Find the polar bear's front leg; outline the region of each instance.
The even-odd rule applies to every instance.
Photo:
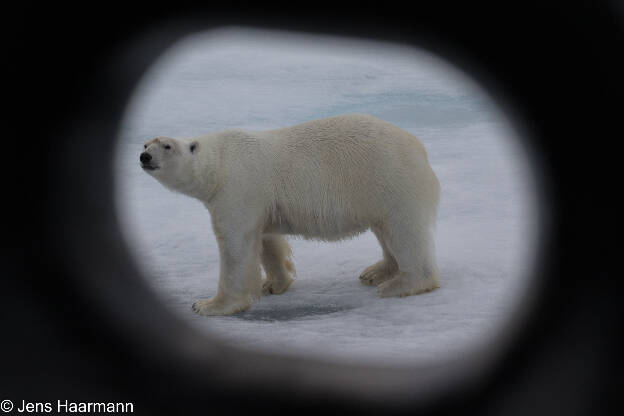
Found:
[[[220,273],[218,289],[216,296],[210,299],[205,299],[195,302],[192,307],[193,311],[201,315],[227,315],[243,311],[249,308],[253,300],[259,297],[261,293],[260,255],[261,239],[261,234],[252,228],[241,232],[233,232],[234,226],[230,225],[226,227],[214,225],[220,252]],[[227,234],[224,230],[228,230]]]
[[[266,273],[266,279],[262,284],[263,295],[280,294],[286,291],[294,281],[292,277],[295,273],[295,269],[291,259],[291,249],[288,243],[284,237],[280,235],[263,235],[262,244],[261,260]]]
[[[218,295],[209,299],[202,299],[193,303],[192,308],[193,311],[200,315],[228,315],[243,311],[249,308],[251,302],[247,301],[243,301],[233,302]]]

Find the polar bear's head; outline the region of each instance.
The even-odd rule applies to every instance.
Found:
[[[193,182],[194,178],[193,171],[193,161],[195,156],[199,150],[199,145],[197,141],[188,142],[168,137],[159,136],[145,143],[140,158],[141,168],[167,187],[175,191],[187,193],[189,188],[194,186]]]

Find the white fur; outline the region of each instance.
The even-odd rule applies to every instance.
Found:
[[[293,281],[294,267],[291,262],[290,248],[283,235],[295,235],[328,241],[349,238],[369,229],[375,233],[383,250],[383,259],[365,270],[359,278],[363,284],[378,285],[378,296],[407,296],[432,290],[440,285],[432,235],[439,197],[439,183],[428,162],[424,147],[418,139],[407,132],[386,122],[367,115],[344,115],[309,122],[288,128],[259,132],[230,130],[188,140],[159,137],[147,142],[145,150],[160,169],[145,170],[167,187],[201,200],[210,212],[220,251],[220,277],[217,295],[211,299],[198,301],[192,307],[197,313],[206,315],[229,314],[244,310],[261,294],[282,294]],[[263,283],[260,270],[261,262],[267,275]]]

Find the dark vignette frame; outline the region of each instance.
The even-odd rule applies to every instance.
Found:
[[[618,385],[609,374],[621,374],[621,349],[622,307],[609,265],[616,256],[599,231],[609,226],[616,211],[607,203],[595,204],[611,187],[597,176],[616,177],[603,153],[588,145],[588,138],[599,136],[608,142],[619,116],[617,108],[602,103],[622,99],[621,65],[613,59],[623,40],[621,9],[608,2],[590,5],[579,1],[560,7],[507,2],[503,5],[418,5],[416,12],[407,6],[387,5],[382,9],[359,5],[356,9],[299,7],[295,10],[265,7],[243,11],[221,6],[153,8],[149,10],[108,9],[95,16],[90,11],[29,8],[15,11],[17,29],[10,32],[9,95],[15,111],[7,130],[28,148],[10,147],[14,175],[5,177],[18,202],[7,207],[12,246],[3,254],[9,279],[3,280],[2,327],[4,332],[0,394],[15,401],[132,401],[138,414],[184,414],[188,412],[325,412],[466,414],[603,414],[620,402]],[[521,325],[493,366],[481,366],[487,356],[446,368],[399,369],[343,367],[252,353],[248,355],[200,337],[165,311],[136,276],[138,272],[123,245],[114,212],[111,168],[117,126],[134,84],[156,56],[181,35],[223,24],[236,24],[374,38],[424,47],[457,64],[479,80],[511,113],[523,131],[537,170],[549,233],[542,235],[541,258],[534,272],[543,285]],[[578,169],[581,160],[593,169]],[[597,159],[606,160],[597,171]]]

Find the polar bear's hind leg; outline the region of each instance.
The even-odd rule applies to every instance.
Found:
[[[380,284],[377,288],[378,297],[400,297],[414,295],[431,291],[439,287],[439,274],[433,248],[433,237],[428,225],[407,227],[398,225],[389,229],[383,236],[390,251],[394,256],[398,264],[398,272],[394,277]]]
[[[364,285],[372,285],[376,286],[392,278],[398,272],[398,265],[396,260],[389,250],[381,232],[378,230],[373,229],[372,231],[377,237],[382,249],[383,258],[378,262],[366,268],[361,274],[359,278],[361,283]]]

